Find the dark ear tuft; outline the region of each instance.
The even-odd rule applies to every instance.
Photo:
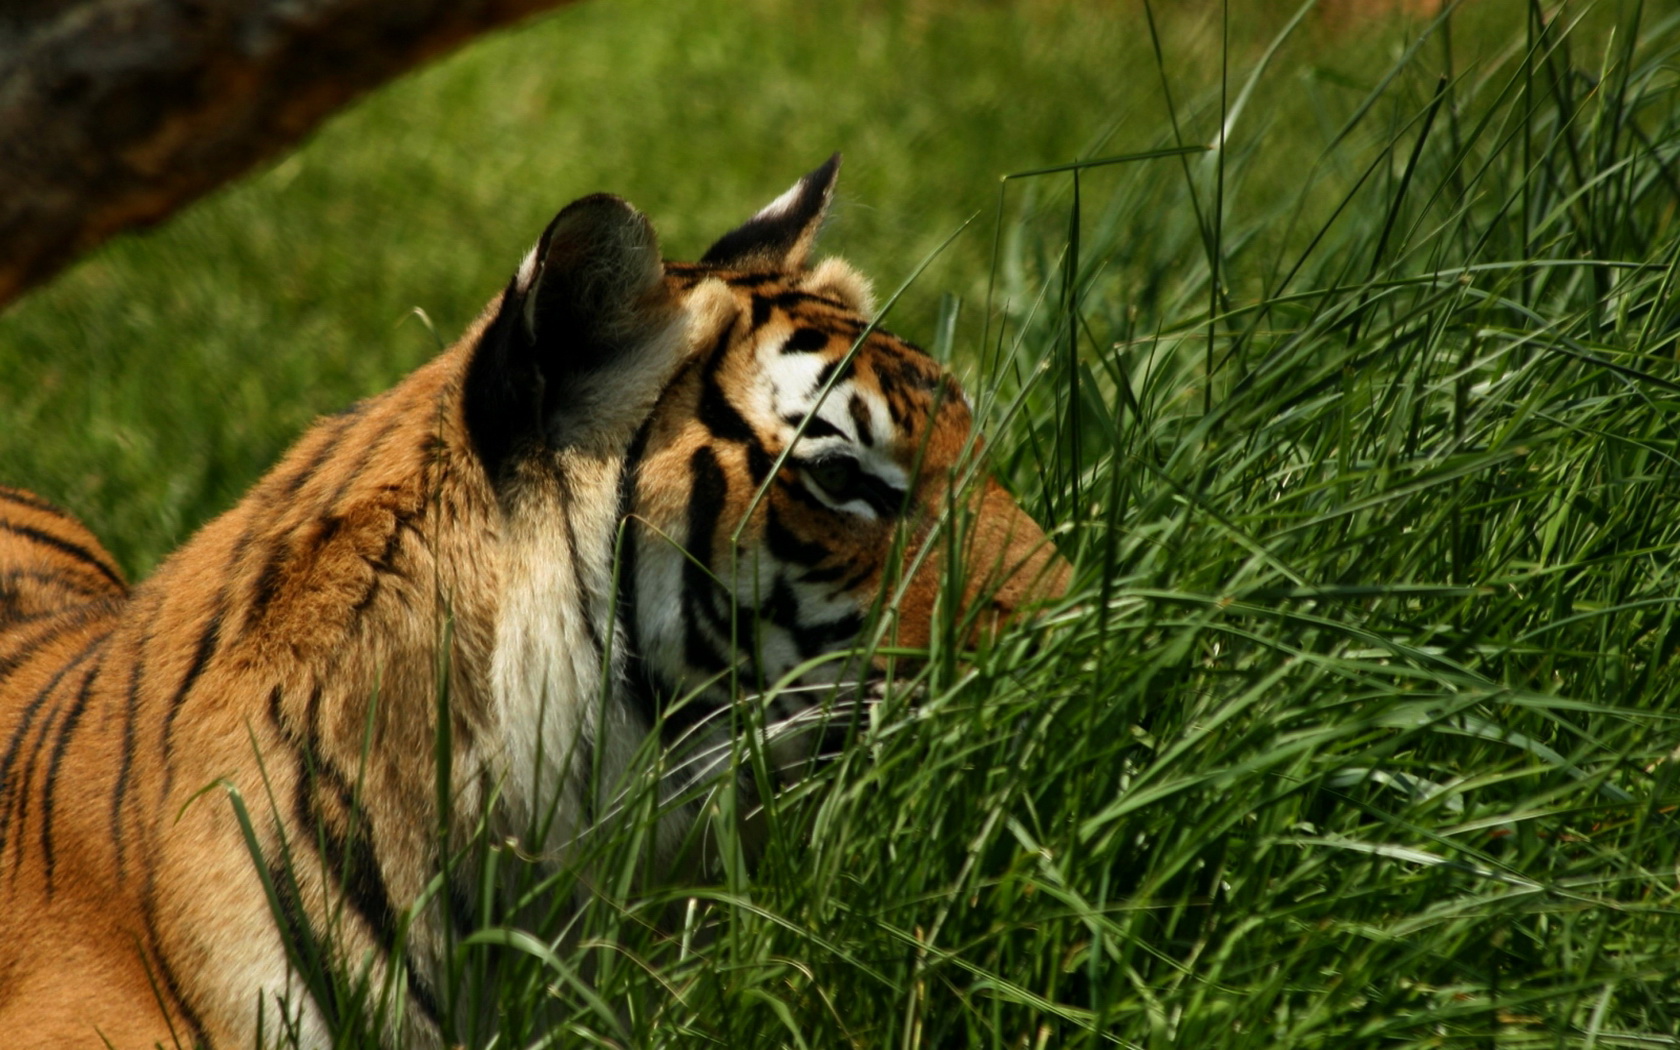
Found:
[[[520,446],[548,444],[557,435],[556,421],[569,416],[586,417],[589,397],[621,367],[635,367],[637,355],[673,318],[656,236],[647,218],[622,199],[600,193],[569,204],[550,223],[505,290],[496,315],[473,352],[464,393],[467,426],[493,478]]]
[[[721,237],[701,259],[701,263],[739,269],[761,267],[794,270],[805,264],[832,198],[841,158],[836,152],[821,166],[814,170],[742,225]]]

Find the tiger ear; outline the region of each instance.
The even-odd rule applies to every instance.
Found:
[[[701,259],[701,263],[736,269],[762,267],[795,270],[804,266],[831,202],[841,158],[838,152],[751,218],[716,241]]]
[[[667,335],[678,314],[666,284],[656,236],[648,220],[625,200],[600,193],[569,204],[550,223],[505,290],[496,313],[473,352],[464,390],[467,427],[492,474],[521,445],[559,445],[622,421],[618,417],[644,409],[669,375],[677,350]]]

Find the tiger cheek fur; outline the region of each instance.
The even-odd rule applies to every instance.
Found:
[[[371,981],[394,975],[407,1005],[380,1035],[386,1046],[441,1047],[445,924],[463,922],[445,894],[403,922],[439,869],[437,827],[464,844],[493,798],[492,826],[556,865],[621,783],[644,736],[658,724],[671,745],[734,704],[726,671],[751,693],[797,669],[818,684],[847,671],[822,655],[847,649],[884,587],[893,597],[900,642],[925,643],[941,600],[940,521],[973,438],[969,406],[954,382],[918,349],[868,325],[868,286],[842,262],[806,263],[833,190],[837,156],[714,245],[699,264],[663,263],[649,222],[617,197],[584,197],[559,213],[506,287],[456,345],[388,391],[316,424],[254,489],[131,590],[88,530],[35,495],[0,488],[0,1029],[9,1045],[252,1046],[259,1014],[324,1045],[340,1021],[338,1003],[315,1000],[289,967],[278,924],[228,794],[242,797],[288,930],[330,939],[341,959],[369,960]],[[986,631],[1065,584],[1066,564],[1001,488],[985,482],[964,497],[963,602]],[[437,814],[434,757],[443,685],[453,799]],[[558,818],[538,842],[529,833],[551,806]],[[781,698],[775,716],[797,718],[804,703]],[[680,812],[659,833],[668,848],[679,837]]]

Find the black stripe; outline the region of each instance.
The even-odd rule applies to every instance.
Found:
[[[309,533],[303,538],[304,551],[300,552],[299,560],[308,561],[318,561],[324,551],[333,541],[343,527],[344,522],[343,518],[330,511],[311,518],[292,533],[293,537],[304,532]]]
[[[74,516],[62,508],[31,492],[14,488],[0,487],[0,501],[8,502],[45,512],[72,522],[77,520]]]
[[[833,552],[822,544],[803,540],[794,534],[781,519],[773,503],[770,504],[766,518],[765,535],[768,551],[775,558],[783,563],[807,567],[816,565],[830,557]]]
[[[383,579],[389,575],[406,580],[407,574],[397,566],[396,561],[404,529],[421,533],[413,522],[414,515],[407,512],[392,512],[395,520],[380,554],[363,560],[369,565],[373,572],[366,591],[351,607],[352,616],[358,617],[370,607],[380,591]]]
[[[137,654],[128,672],[128,701],[124,706],[123,733],[123,761],[116,772],[116,786],[111,793],[111,841],[116,849],[116,874],[120,880],[128,878],[128,844],[123,836],[123,800],[128,797],[128,777],[134,768],[134,724],[139,705],[139,658]]]
[[[795,353],[808,353],[823,350],[829,345],[830,337],[828,333],[812,327],[798,327],[783,344],[780,352],[784,354]]]
[[[253,628],[264,617],[269,606],[277,595],[280,571],[289,553],[291,534],[287,533],[274,541],[253,586],[245,621],[248,629]]]
[[[703,445],[695,449],[690,458],[691,485],[687,513],[685,543],[692,558],[684,559],[685,574],[695,574],[705,586],[685,588],[687,594],[703,593],[713,586],[710,577],[702,566],[710,564],[714,556],[714,544],[717,527],[727,500],[728,482],[715,453],[709,446]]]
[[[108,637],[108,633],[95,636],[69,661],[61,666],[24,709],[0,765],[0,795],[4,795],[5,807],[0,813],[0,855],[3,855],[14,808],[26,811],[29,788],[34,759],[32,754],[29,769],[18,783],[12,781],[13,770],[25,739],[37,716],[65,676],[78,666]],[[22,820],[20,815],[19,838],[20,862],[22,847],[21,842]],[[53,719],[49,718],[47,727],[43,727],[42,737]],[[39,751],[39,740],[35,752]]]
[[[734,633],[744,627],[750,631],[754,612],[735,603],[731,610],[731,601],[720,586],[708,577],[704,589],[685,592],[685,596],[692,600],[694,609],[703,615],[704,623],[721,643],[727,645]],[[721,650],[714,655],[719,662],[714,670],[724,667],[724,654]]]
[[[269,880],[274,887],[278,913],[275,918],[285,941],[294,946],[291,953],[298,961],[300,969],[312,962],[324,964],[330,956],[329,942],[314,925],[302,908],[294,873],[289,866],[281,861],[270,861],[268,865]],[[336,983],[328,972],[314,975],[302,974],[303,979],[312,999],[320,1010],[330,1030],[338,1032],[343,1010]]]
[[[844,432],[822,417],[815,415],[810,416],[809,421],[805,423],[803,417],[791,414],[783,417],[784,421],[791,427],[797,428],[804,422],[804,429],[801,436],[813,439],[818,439],[826,437],[835,437],[846,438]]]
[[[108,634],[100,639],[102,650],[99,658],[83,680],[75,701],[68,713],[62,726],[50,760],[42,793],[42,814],[41,845],[43,854],[46,895],[50,899],[53,893],[53,879],[56,859],[52,831],[58,773],[66,750],[89,700],[93,683],[104,663],[103,643],[109,639]]]
[[[278,503],[296,495],[301,489],[336,452],[355,422],[365,410],[368,401],[359,401],[330,417],[319,426],[327,431],[320,445],[300,467],[287,478],[277,481],[282,498]],[[276,595],[279,573],[289,553],[292,537],[296,530],[292,528],[274,540],[255,579],[244,622],[248,631],[259,622]],[[253,525],[248,527],[239,544],[241,552],[252,539]],[[261,494],[261,487],[252,494]]]
[[[165,714],[162,736],[164,767],[163,797],[167,798],[171,789],[174,776],[173,749],[173,725],[194,685],[213,656],[219,642],[225,596],[218,595],[215,608],[199,634],[192,661],[170,701]]]
[[[331,875],[348,902],[364,922],[389,963],[396,963],[399,920],[372,842],[371,824],[353,786],[320,749],[319,730],[320,686],[312,691],[308,706],[309,731],[305,740],[292,739],[299,752],[299,783],[294,814],[305,834],[312,838],[323,859],[323,870]],[[409,996],[434,1025],[442,1026],[442,1017],[437,995],[406,953],[401,959]],[[345,812],[346,830],[340,835],[320,816],[315,789],[324,782]],[[278,710],[279,687],[271,695],[271,709]]]
[[[855,483],[856,491],[855,496],[862,499],[883,518],[895,517],[901,513],[905,505],[906,493],[859,464],[858,477]]]
[[[848,570],[848,566],[842,562],[827,568],[812,568],[801,573],[798,578],[800,582],[817,584],[832,582],[844,576]]]
[[[397,916],[387,885],[377,861],[366,817],[358,803],[351,811],[349,829],[342,838],[329,833],[327,859],[330,870],[336,872],[341,886],[356,911],[368,925],[373,935],[388,955],[393,953],[397,937]]]
[[[27,526],[0,520],[0,529],[23,537],[34,542],[57,550],[91,567],[121,590],[126,591],[126,583],[109,565],[85,547]]]
[[[150,976],[154,962],[162,984],[162,992],[168,996],[187,1029],[188,1044],[196,1050],[212,1050],[201,1020],[196,1010],[187,1001],[178,978],[159,947],[156,918],[155,888],[149,874],[142,901],[142,917],[146,938],[146,949],[141,956]],[[160,1000],[159,1006],[166,1011],[168,1006]]]
[[[821,654],[843,648],[854,641],[863,628],[864,620],[860,614],[846,614],[836,619],[809,625],[792,624],[786,625],[802,658],[809,659]]]
[[[871,416],[865,403],[860,395],[854,393],[848,403],[848,411],[856,427],[859,441],[866,447],[872,447],[875,443],[872,429]]]
[[[719,383],[718,375],[726,355],[725,346],[730,334],[726,331],[720,338],[720,344],[714,351],[702,374],[702,387],[698,409],[698,419],[714,436],[726,440],[745,443],[753,440],[754,435],[749,425],[730,401]]]
[[[11,617],[0,622],[0,628],[9,633],[21,627],[33,624],[51,622],[56,623],[65,611],[62,607],[41,612]],[[5,594],[0,594],[0,598],[5,598]]]
[[[281,685],[276,684],[270,691],[267,708],[268,717],[272,726],[290,741],[295,739],[284,718],[281,705],[283,694]]]
[[[768,477],[775,461],[755,438],[748,443],[746,449],[749,475],[755,488],[763,484]]]
[[[259,523],[268,523],[271,515],[270,502],[265,494],[255,494],[241,506],[246,510],[245,522],[230,551],[223,580],[231,580],[248,560],[247,556],[255,543]],[[222,606],[226,605],[227,588],[225,584],[221,592],[224,599]]]
[[[786,281],[786,274],[772,271],[751,271],[731,274],[724,278],[729,286],[751,289],[755,289],[768,284],[780,284]],[[674,264],[688,268],[693,264]],[[667,264],[668,270],[673,264]]]
[[[282,716],[282,689],[277,684],[270,692],[268,710],[271,722],[298,754],[297,782],[293,812],[304,838],[311,842],[321,855],[323,868],[367,926],[389,963],[394,963],[397,926],[395,911],[371,844],[368,821],[350,781],[320,747],[321,686],[317,683],[311,690],[305,706],[304,727],[299,731]],[[326,941],[302,907],[292,866],[271,863],[270,870],[283,913],[283,932],[307,958],[325,962],[331,954]],[[404,958],[405,974],[410,994],[435,1024],[440,1023],[435,996]],[[318,987],[324,996],[311,994],[331,1025],[336,1027],[341,1009],[334,980],[323,973],[322,980],[308,982],[312,988]],[[342,834],[332,829],[322,809],[322,792],[330,792],[344,814],[345,829]]]
[[[939,390],[942,384],[949,386],[948,376],[918,348],[901,342],[902,346],[915,351],[917,356],[900,358],[900,375],[912,388],[927,394],[933,394]],[[948,389],[943,400],[959,400],[956,395],[954,389]]]
[[[325,425],[330,426],[331,430],[323,440],[320,446],[294,474],[279,483],[282,493],[288,496],[295,495],[303,486],[335,452],[355,421],[366,408],[367,401],[356,403],[330,418]]]
[[[760,617],[784,629],[789,633],[802,660],[809,659],[851,641],[862,630],[863,620],[860,615],[849,613],[835,619],[808,625],[800,623],[801,608],[792,588],[784,577],[777,575],[770,594],[758,611]]]
[[[824,325],[847,330],[853,337],[865,327],[856,317],[856,312],[846,304],[834,298],[800,289],[790,288],[780,290],[771,295],[765,296],[773,306],[790,311],[812,304],[820,304],[838,311],[838,315],[823,315],[821,319]]]
[[[705,636],[700,619],[704,614],[715,623],[719,615],[708,600],[716,586],[705,567],[711,563],[717,524],[727,500],[727,480],[712,449],[706,445],[694,450],[690,461],[691,485],[688,505],[686,543],[690,557],[683,560],[681,607],[684,629],[685,662],[707,674],[720,672],[727,666],[725,658]],[[665,725],[667,737],[678,736],[707,713],[702,704],[693,701],[669,712]]]
[[[405,955],[403,962],[405,969],[409,998],[417,1004],[433,1025],[441,1029],[443,1024],[441,1007],[436,993],[429,984],[417,971],[412,959]]]
[[[328,514],[336,514],[342,501],[352,487],[362,476],[367,466],[383,448],[390,436],[399,429],[407,425],[408,419],[406,413],[394,412],[370,439],[356,441],[358,450],[354,461],[343,472],[343,478],[325,504]]]
[[[716,647],[707,637],[691,607],[686,607],[684,621],[684,660],[690,666],[709,676],[719,673],[727,668],[727,664]],[[695,705],[691,704],[675,711],[687,711]],[[695,600],[685,596],[685,603]]]
[[[901,430],[908,429],[908,414],[904,404],[904,398],[899,384],[891,372],[884,369],[877,368],[874,373],[877,384],[886,403],[890,417],[895,427]]]
[[[91,599],[109,596],[108,590],[91,588],[61,573],[53,573],[40,570],[23,568],[12,568],[0,574],[0,586],[12,587],[18,581],[25,580],[68,590],[77,596]],[[9,620],[8,627],[22,621],[16,620]]]
[[[137,724],[142,670],[146,661],[146,652],[152,641],[151,633],[147,631],[140,636],[131,664],[125,704],[122,755],[111,804],[111,827],[116,856],[119,879],[126,878],[126,844],[121,812],[128,790],[136,752]],[[157,604],[161,608],[161,598]]]
[[[90,620],[108,615],[112,607],[102,602],[88,602],[30,617],[8,622],[6,630],[0,640],[15,643],[17,628],[32,624],[41,624],[43,629],[5,656],[0,658],[0,682],[3,682],[63,635],[83,626]]]
[[[8,798],[6,822],[10,822],[15,804],[16,823],[15,830],[17,849],[17,861],[11,872],[13,880],[24,866],[29,805],[32,794],[29,789],[33,782],[35,769],[46,739],[63,712],[62,708],[55,705],[42,722],[19,781],[22,791]],[[0,852],[3,852],[5,833],[0,829]]]
[[[645,726],[653,726],[657,718],[659,703],[657,692],[649,679],[649,671],[643,658],[636,597],[638,562],[637,525],[629,520],[636,510],[636,486],[652,428],[652,415],[640,427],[632,440],[619,473],[617,521],[622,524],[623,538],[619,556],[616,609],[619,622],[625,626],[627,700],[641,717]]]
[[[757,611],[758,616],[764,621],[788,629],[797,627],[800,608],[792,589],[784,578],[779,574],[774,579],[768,595],[761,603]]]
[[[474,908],[473,900],[467,895],[467,889],[459,879],[451,881],[448,892],[449,913],[456,937],[464,939],[476,929],[473,912]],[[481,774],[480,790],[484,792],[483,797],[490,797],[495,785],[486,774]]]
[[[347,899],[387,956],[393,956],[397,938],[397,915],[376,858],[365,813],[350,788],[324,760],[316,746],[299,747],[298,772],[300,783],[293,815],[323,854],[324,869],[330,873]],[[344,833],[332,829],[322,817],[317,790],[311,786],[330,788],[346,811]]]
[[[811,389],[813,394],[819,393],[828,388],[831,381],[836,385],[851,378],[854,372],[854,361],[846,358],[837,358],[826,363],[819,372]]]
[[[371,827],[352,780],[322,751],[320,732],[321,686],[315,684],[306,703],[306,728],[300,733],[287,725],[280,712],[281,691],[278,685],[271,691],[269,703],[270,717],[298,753],[298,787],[294,802],[294,818],[322,855],[324,864],[355,911],[359,914],[388,958],[394,956],[398,933],[397,915],[371,840]],[[345,815],[345,831],[338,833],[323,818],[320,793],[329,789]]]
[[[849,592],[854,590],[876,571],[876,567],[872,565],[865,565],[857,570],[853,575],[840,584],[837,590],[841,592]]]

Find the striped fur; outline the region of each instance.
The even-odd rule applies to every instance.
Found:
[[[955,499],[952,481],[973,441],[966,398],[932,359],[868,323],[868,287],[843,263],[806,261],[832,191],[836,157],[716,245],[701,264],[662,264],[647,220],[616,197],[589,197],[562,210],[504,290],[458,343],[389,391],[316,424],[256,487],[131,591],[99,542],[63,512],[29,493],[0,489],[0,1020],[8,1045],[252,1046],[259,1010],[300,1030],[303,1045],[327,1045],[339,1004],[314,1000],[287,968],[281,926],[336,936],[345,957],[398,967],[407,1007],[387,1037],[392,1046],[438,1047],[446,1040],[437,1019],[446,905],[421,911],[400,943],[398,928],[438,866],[434,750],[439,673],[447,675],[453,801],[441,820],[463,842],[493,795],[498,832],[521,835],[549,805],[559,818],[532,850],[557,862],[656,727],[671,748],[711,733],[734,696],[763,690],[804,666],[798,684],[830,683],[857,670],[817,659],[854,643],[876,598],[888,592],[902,645],[927,642],[943,572],[929,532]],[[1065,583],[1066,565],[1001,489],[987,482],[969,497],[962,602],[985,630]],[[239,792],[264,856],[293,858],[270,865],[284,915],[276,922],[225,790]],[[773,716],[797,721],[806,695],[784,691]]]

